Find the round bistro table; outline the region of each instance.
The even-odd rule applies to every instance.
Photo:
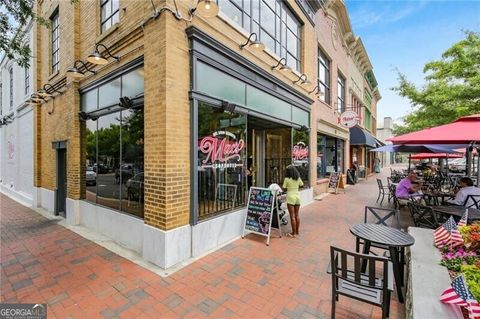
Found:
[[[355,236],[364,240],[363,254],[369,254],[371,245],[373,243],[388,246],[393,267],[394,276],[397,289],[397,293],[399,302],[404,303],[404,299],[402,290],[404,273],[404,247],[412,246],[415,242],[413,237],[407,233],[391,227],[375,224],[363,223],[365,224],[355,224],[350,227],[350,232]]]

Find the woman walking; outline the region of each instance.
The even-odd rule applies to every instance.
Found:
[[[289,165],[286,169],[286,173],[285,178],[283,183],[283,187],[287,192],[287,205],[290,216],[292,231],[292,233],[287,235],[294,237],[299,234],[300,219],[299,218],[300,198],[299,187],[304,185],[299,173],[297,169],[293,165]]]

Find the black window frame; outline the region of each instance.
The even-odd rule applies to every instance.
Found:
[[[115,14],[119,16],[119,0],[101,0],[100,3],[100,33],[103,33],[113,26],[113,23],[110,23],[110,26],[105,28],[105,30],[103,30],[103,26],[108,23],[112,21],[115,17]],[[110,10],[111,14],[107,17],[103,17],[102,15],[102,11],[103,7],[109,5],[110,5]],[[116,1],[118,5],[115,11],[113,13],[113,3]],[[117,21],[119,21],[119,17],[118,16]]]
[[[25,71],[25,95],[28,95],[30,91],[30,69],[29,67],[25,67],[24,69]]]
[[[59,31],[60,33],[59,24],[59,11],[60,10],[56,9],[50,18],[51,26],[51,63],[51,73],[53,74],[59,71],[60,55],[60,38]]]
[[[318,75],[317,73],[318,85],[319,91],[323,93],[323,96],[320,96],[320,99],[327,104],[330,105],[331,101],[331,80],[330,78],[331,74],[330,69],[331,65],[331,61],[325,53],[319,48],[318,51],[318,58],[317,62],[318,66]],[[322,82],[320,74],[323,70],[325,73],[325,79],[327,83]]]
[[[13,67],[12,65],[9,69],[9,86],[10,84],[9,91],[9,110],[12,110],[13,108],[14,90],[13,71]]]
[[[337,100],[336,111],[341,114],[342,113],[346,110],[346,79],[339,70],[338,72],[337,77]]]
[[[277,55],[287,60],[287,64],[298,71],[301,71],[301,31],[303,24],[302,20],[298,18],[292,9],[288,5],[286,1],[276,0],[259,0],[249,1],[241,0],[237,1],[229,0],[217,0],[221,11],[229,17],[228,13],[222,10],[222,2],[229,3],[230,6],[234,6],[241,14],[240,22],[235,22],[249,33],[257,33],[259,41],[263,42],[267,48]],[[263,10],[269,10],[274,16],[274,21],[273,26],[274,34],[268,29],[266,24],[262,22],[262,14]],[[291,50],[289,50],[288,32],[292,33],[296,40],[295,50],[296,54]],[[264,41],[267,36],[273,39],[274,47],[272,48],[267,41]],[[258,12],[254,12],[254,1],[258,6]],[[290,22],[294,23],[297,30],[293,30],[293,26],[288,24]],[[291,60],[293,58],[295,63],[293,66]],[[274,3],[274,8],[271,7]]]

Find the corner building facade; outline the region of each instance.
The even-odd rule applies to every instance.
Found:
[[[38,196],[38,205],[66,218],[68,223],[88,227],[139,253],[143,258],[166,269],[191,257],[198,257],[240,236],[243,229],[248,189],[252,186],[267,187],[273,183],[282,184],[287,165],[294,164],[306,183],[301,192],[303,206],[312,201],[317,182],[316,167],[317,124],[320,118],[327,122],[337,122],[333,116],[324,117],[316,96],[320,26],[317,19],[325,4],[321,1],[218,1],[220,12],[213,18],[205,18],[198,9],[192,17],[189,12],[197,1],[157,1],[155,10],[150,2],[118,0],[80,2],[74,5],[64,1],[44,0],[36,3],[38,11],[52,20],[53,29],[36,26],[37,47],[36,80],[37,88],[49,83],[52,96],[35,106],[35,157],[34,181]],[[95,52],[108,58],[108,64],[98,65],[88,56]],[[255,49],[253,32],[266,47],[260,50]],[[345,57],[343,73],[347,79],[348,65]],[[344,146],[348,150],[348,134],[344,133]]]

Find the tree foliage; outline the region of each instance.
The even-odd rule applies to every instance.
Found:
[[[45,27],[50,27],[50,21],[39,15],[35,11],[33,5],[35,0],[0,0],[0,52],[4,52],[8,59],[13,60],[22,67],[29,67],[32,50],[27,42],[25,37],[26,33],[24,27],[30,19],[35,22]],[[77,2],[80,0],[70,0],[72,4]]]
[[[449,123],[462,116],[480,113],[480,33],[471,31],[465,31],[466,38],[455,44],[443,53],[440,60],[427,63],[423,70],[426,82],[423,87],[418,88],[401,73],[398,74],[399,85],[392,89],[400,95],[410,100],[412,107],[412,112],[404,118],[404,124],[394,126],[394,133],[397,135],[420,130],[424,128],[436,126]]]

